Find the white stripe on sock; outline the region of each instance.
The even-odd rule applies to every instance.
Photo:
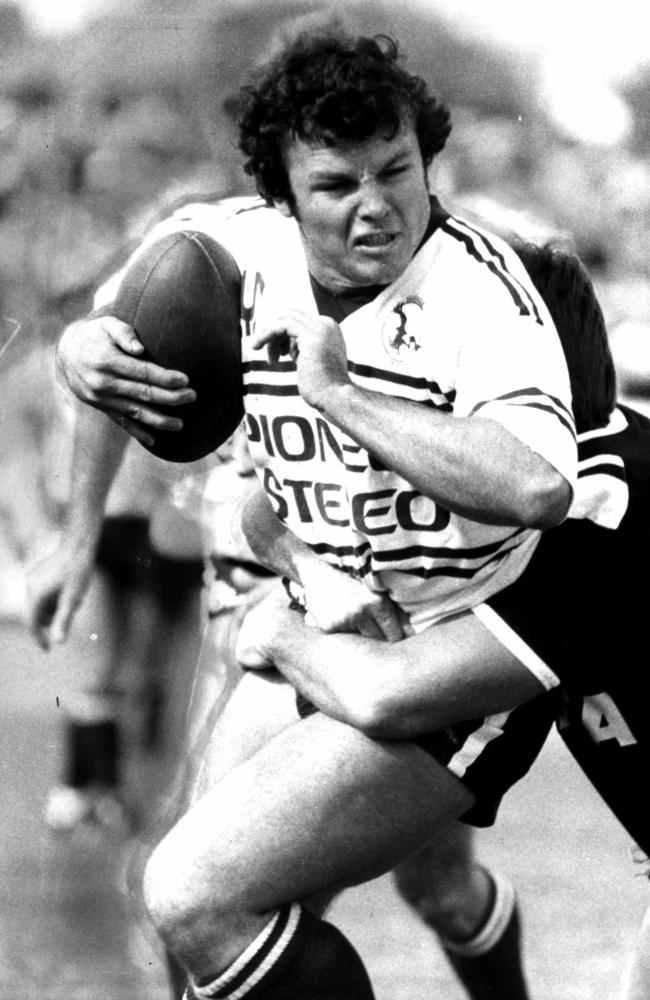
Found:
[[[468,941],[459,943],[446,939],[442,940],[444,948],[448,951],[464,957],[474,957],[484,954],[493,948],[501,938],[512,916],[515,905],[515,894],[513,885],[509,880],[497,873],[491,872],[495,890],[493,906],[487,921],[476,936]]]
[[[197,997],[206,1000],[213,998],[238,976],[241,971],[254,957],[271,935],[283,911],[278,911],[260,933],[238,958],[215,980],[201,987],[193,985],[193,989]],[[249,992],[275,964],[291,940],[296,929],[302,908],[295,902],[291,907],[286,927],[272,949],[261,964],[253,969],[249,977],[233,992],[225,994],[229,1000],[238,1000]]]
[[[300,917],[301,907],[297,904],[293,904],[285,930],[272,950],[261,965],[253,972],[248,980],[235,992],[229,995],[229,1000],[238,1000],[242,997],[267,974],[283,953],[293,937]]]

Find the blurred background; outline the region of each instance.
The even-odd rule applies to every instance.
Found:
[[[424,76],[452,110],[454,127],[446,150],[432,169],[432,186],[445,204],[501,229],[543,239],[556,234],[574,245],[592,273],[608,323],[623,395],[643,408],[650,375],[650,66],[642,5],[633,0],[605,4],[566,0],[534,5],[478,0],[346,0],[21,0],[0,0],[0,634],[5,691],[1,769],[6,816],[2,900],[12,928],[0,943],[0,997],[9,997],[19,981],[23,997],[135,997],[134,981],[152,998],[167,995],[160,956],[124,903],[124,852],[95,838],[49,841],[41,813],[64,751],[56,714],[59,686],[73,655],[83,661],[94,631],[57,659],[39,652],[23,626],[24,566],[55,544],[65,510],[65,487],[53,458],[59,434],[51,349],[64,324],[88,310],[93,289],[166,206],[193,194],[223,196],[248,191],[227,109],[246,73],[287,33],[334,16],[354,30],[392,33],[401,41],[410,69]],[[549,771],[569,767],[567,781],[582,805],[577,833],[559,867],[540,881],[537,862],[558,832],[549,823],[541,777],[521,808],[537,815],[532,861],[520,860],[525,893],[541,907],[533,921],[560,940],[568,910],[558,910],[557,899],[585,865],[586,935],[561,966],[550,947],[532,955],[540,988],[562,1000],[613,992],[625,950],[647,900],[638,882],[613,891],[624,837],[554,747],[544,765]],[[382,889],[342,914],[354,928],[362,909],[387,922],[383,996],[419,998],[403,974],[399,991],[400,950],[418,935],[409,921],[395,924],[393,898]],[[132,765],[132,787],[162,793],[164,752]],[[165,556],[199,560],[201,543],[188,533],[187,550]],[[185,644],[188,677],[200,655],[199,629],[195,644]],[[588,989],[572,971],[581,958],[591,971]],[[443,970],[436,981],[449,997],[459,996]],[[180,718],[189,695],[181,684],[177,695]],[[506,855],[507,843],[495,835],[491,849]],[[184,625],[190,630],[198,609],[191,605]],[[594,897],[594,857],[601,861]],[[591,845],[588,865],[583,856],[585,837]],[[423,997],[431,985],[421,969]]]

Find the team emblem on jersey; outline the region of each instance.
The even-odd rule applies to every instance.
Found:
[[[423,301],[417,296],[410,296],[398,302],[393,308],[384,325],[382,333],[383,344],[387,353],[394,361],[404,362],[409,355],[420,350],[422,346],[423,322]]]
[[[257,271],[245,270],[242,279],[241,319],[243,330],[243,335],[246,337],[251,336],[255,330],[255,324],[254,313],[265,287],[265,284],[261,274]]]

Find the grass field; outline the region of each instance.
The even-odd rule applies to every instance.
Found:
[[[124,888],[124,874],[132,847],[119,840],[102,840],[89,831],[68,841],[50,837],[42,826],[40,814],[46,789],[56,774],[60,751],[60,734],[56,703],[56,676],[50,659],[40,653],[17,625],[0,625],[0,660],[3,666],[3,697],[0,709],[0,767],[3,821],[0,825],[0,898],[4,918],[0,932],[0,1000],[19,996],[26,1000],[167,1000],[164,970],[153,941],[132,915]],[[534,1000],[615,1000],[623,965],[650,895],[646,880],[635,878],[628,854],[628,838],[598,800],[557,739],[551,739],[532,773],[510,795],[494,828],[480,834],[479,845],[485,859],[515,879],[523,909],[527,970]],[[379,1000],[461,1000],[462,995],[432,937],[397,900],[388,877],[347,893],[334,907],[331,917],[349,934],[368,964]],[[144,771],[139,780],[146,783],[152,777]]]

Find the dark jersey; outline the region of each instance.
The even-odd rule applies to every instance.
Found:
[[[620,475],[620,463],[609,459],[622,458],[629,492],[628,508],[617,530],[603,528],[586,519],[570,519],[545,534],[521,579],[486,602],[552,670],[560,684],[560,703],[556,720],[561,736],[588,777],[636,842],[650,854],[650,826],[642,793],[650,766],[647,708],[650,680],[646,651],[648,610],[643,578],[646,546],[650,546],[650,419],[621,406],[628,425],[621,432],[579,440],[580,469],[601,468],[603,460],[610,463],[610,474]]]

